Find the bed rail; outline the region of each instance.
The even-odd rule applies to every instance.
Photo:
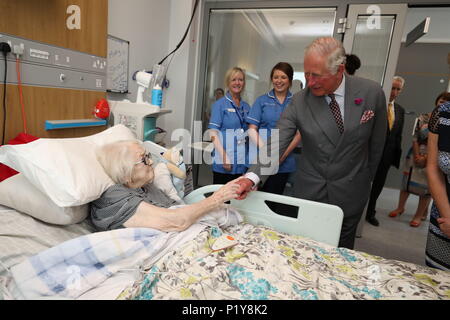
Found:
[[[231,205],[239,210],[244,217],[245,221],[254,225],[262,225],[270,227],[278,231],[289,234],[302,236],[334,246],[338,246],[343,217],[343,211],[337,206],[281,195],[274,194],[258,191],[252,191],[245,200],[231,200]],[[195,190],[183,199],[188,203],[194,203],[202,200],[223,185],[208,185]],[[298,214],[296,218],[286,216],[278,214],[271,210],[265,201],[274,202],[298,207]]]

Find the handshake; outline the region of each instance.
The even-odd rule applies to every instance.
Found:
[[[229,182],[215,192],[215,198],[221,203],[233,199],[242,200],[246,198],[248,194],[252,189],[254,184],[252,180],[244,177],[240,177],[236,179]]]
[[[240,187],[237,191],[237,195],[239,196],[235,199],[241,200],[245,199],[250,191],[251,191],[254,185],[253,181],[248,178],[243,177],[239,177],[241,178],[236,179],[236,185],[237,183]]]

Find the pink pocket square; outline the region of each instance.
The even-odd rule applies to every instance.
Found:
[[[361,124],[368,122],[375,114],[373,110],[366,110],[363,114],[361,118],[360,123]]]

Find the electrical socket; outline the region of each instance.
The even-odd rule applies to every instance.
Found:
[[[24,49],[25,51],[24,44],[22,43],[19,44],[21,45],[14,45],[13,48],[13,53],[17,55],[18,56],[20,56],[24,54]]]
[[[0,51],[3,55],[5,58],[10,51],[11,53],[11,48],[9,44],[6,42],[0,42]]]

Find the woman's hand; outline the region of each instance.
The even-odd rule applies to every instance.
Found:
[[[236,179],[229,182],[213,193],[212,197],[216,202],[221,204],[232,199],[236,199],[238,197],[238,193],[237,192],[240,186],[236,183],[237,179]]]
[[[227,157],[226,156],[223,160],[223,166],[222,164],[223,168],[227,171],[231,171],[232,170],[232,166],[230,161],[229,161]]]
[[[427,155],[419,154],[414,156],[414,161],[415,165],[421,168],[422,168],[426,167],[427,157]]]
[[[438,218],[437,221],[439,223],[439,227],[444,234],[448,237],[450,237],[450,218]]]

